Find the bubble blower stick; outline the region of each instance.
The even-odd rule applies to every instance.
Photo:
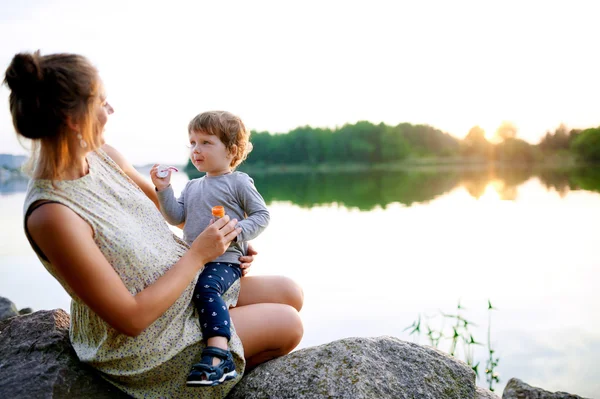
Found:
[[[178,172],[178,170],[177,168],[173,166],[169,166],[159,165],[158,168],[156,175],[159,178],[165,178],[169,175],[169,171],[173,171]]]

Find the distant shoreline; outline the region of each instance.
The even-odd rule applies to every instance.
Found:
[[[312,173],[332,173],[380,171],[406,171],[429,172],[464,171],[474,171],[504,169],[551,170],[568,170],[588,167],[595,168],[600,168],[600,164],[588,164],[576,162],[569,158],[558,158],[528,163],[524,162],[489,161],[485,160],[468,160],[459,157],[445,158],[433,157],[435,158],[416,158],[399,162],[375,164],[353,163],[335,164],[325,163],[310,165],[299,164],[293,165],[273,165],[245,164],[239,165],[238,170],[251,174],[279,174]],[[27,180],[30,178],[19,168],[7,168],[0,166],[0,183],[6,182],[10,180]],[[194,177],[203,175],[187,165],[173,165],[181,170]],[[134,165],[135,169],[144,174],[149,172],[153,164]]]
[[[551,170],[569,170],[587,167],[600,168],[600,164],[589,164],[579,163],[564,158],[529,163],[523,162],[490,161],[482,160],[466,160],[462,158],[422,158],[392,163],[370,164],[355,163],[351,164],[330,164],[326,163],[311,165],[273,165],[241,164],[238,170],[251,174],[333,173],[378,171],[407,171],[430,172],[461,171],[474,171],[504,169]],[[194,169],[187,168],[184,169],[189,175],[202,175]]]

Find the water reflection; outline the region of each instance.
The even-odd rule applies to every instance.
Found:
[[[410,169],[398,171],[369,171],[337,173],[278,173],[264,174],[251,172],[257,186],[268,204],[274,201],[286,201],[305,208],[335,203],[351,208],[369,210],[379,207],[383,208],[392,203],[398,203],[408,206],[417,203],[426,203],[458,187],[464,187],[473,198],[480,198],[490,186],[495,190],[500,198],[506,200],[515,200],[518,195],[518,187],[532,178],[538,178],[546,189],[558,192],[562,197],[570,191],[581,190],[600,192],[600,168],[558,169],[502,168],[495,167],[484,169],[457,168],[433,169]],[[0,182],[0,195],[27,191],[27,180],[23,178],[16,178]]]
[[[557,191],[563,196],[569,191],[584,190],[600,192],[600,168],[562,170],[515,168],[490,168],[481,169],[410,170],[396,171],[379,171],[344,173],[252,174],[256,184],[267,202],[278,201],[288,201],[303,207],[310,207],[334,203],[362,210],[369,210],[379,207],[383,208],[392,203],[399,203],[409,206],[415,203],[426,203],[460,186],[464,187],[473,198],[480,198],[490,185],[498,194],[499,198],[506,200],[515,200],[518,195],[518,187],[532,178],[538,178],[546,189]]]
[[[301,314],[306,327],[301,348],[317,345],[350,336],[369,337],[387,335],[412,340],[403,330],[421,313],[452,312],[459,298],[478,327],[472,329],[477,339],[485,341],[486,313],[482,306],[489,297],[500,310],[493,316],[492,345],[499,357],[500,391],[511,376],[552,391],[568,391],[592,398],[600,389],[595,366],[600,355],[600,303],[597,293],[600,258],[596,240],[589,227],[600,224],[600,195],[575,190],[600,191],[600,169],[561,171],[511,168],[474,170],[457,168],[441,170],[409,170],[392,172],[266,175],[250,172],[270,205],[272,225],[253,242],[260,253],[252,272],[256,275],[286,274],[304,288],[305,304]],[[34,255],[23,233],[22,218],[23,193],[0,195],[0,294],[12,299],[20,307],[69,309],[69,297]],[[177,173],[172,181],[175,191],[183,189],[188,177],[183,173]],[[2,190],[25,191],[25,183],[11,184]],[[485,366],[485,350],[480,347],[474,357]],[[360,213],[344,207],[374,210]],[[339,202],[345,207],[321,206]],[[387,206],[397,202],[406,206]]]

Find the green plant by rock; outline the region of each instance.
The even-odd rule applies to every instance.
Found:
[[[471,329],[478,326],[464,316],[465,309],[459,301],[455,313],[451,314],[441,311],[432,315],[418,315],[417,319],[402,331],[409,331],[409,335],[413,336],[417,343],[422,333],[426,335],[430,345],[442,351],[441,342],[449,342],[449,346],[446,352],[452,356],[460,358],[468,364],[479,378],[479,368],[480,362],[475,363],[475,348],[484,345],[476,339]],[[500,377],[496,370],[500,359],[495,354],[491,341],[491,312],[498,309],[493,307],[489,299],[488,306],[487,347],[487,357],[485,371],[485,376],[489,391],[494,391],[494,384],[500,383]],[[458,355],[462,352],[462,357]]]

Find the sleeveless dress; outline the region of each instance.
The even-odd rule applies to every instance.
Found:
[[[70,340],[79,359],[97,369],[103,377],[123,391],[136,398],[224,398],[241,377],[245,365],[242,344],[232,323],[232,335],[229,345],[239,374],[237,378],[214,387],[191,388],[186,386],[186,378],[193,364],[199,361],[204,344],[197,314],[192,303],[192,296],[197,277],[189,285],[181,296],[163,315],[136,337],[121,334],[105,322],[80,300],[54,270],[30,238],[31,244],[45,268],[57,279],[71,297],[71,310]],[[156,281],[188,250],[189,246],[170,230],[156,206],[104,151],[100,149],[88,154],[89,173],[80,179],[64,181],[30,180],[24,206],[25,220],[33,203],[43,200],[60,203],[70,208],[92,227],[95,242],[130,292],[136,294]],[[223,296],[228,306],[236,306],[239,291],[239,281]]]

